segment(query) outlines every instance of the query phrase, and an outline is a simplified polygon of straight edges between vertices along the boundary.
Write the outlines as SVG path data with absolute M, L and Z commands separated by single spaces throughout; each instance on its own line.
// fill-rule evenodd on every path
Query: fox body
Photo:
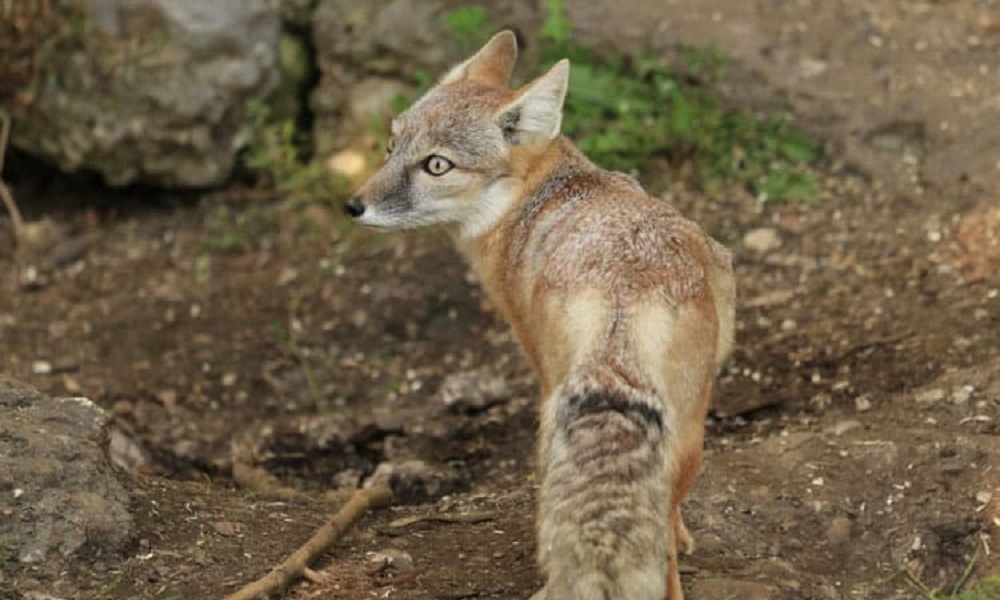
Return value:
M 536 600 L 682 600 L 676 553 L 693 548 L 678 508 L 700 468 L 706 414 L 714 376 L 733 344 L 734 281 L 728 252 L 667 204 L 648 195 L 630 176 L 599 169 L 560 134 L 562 107 L 568 83 L 569 63 L 562 60 L 539 78 L 517 90 L 507 89 L 517 53 L 514 34 L 502 31 L 473 57 L 452 69 L 441 81 L 392 123 L 392 140 L 383 166 L 347 204 L 347 210 L 359 223 L 382 230 L 441 224 L 449 229 L 492 299 L 513 328 L 540 379 L 538 561 L 547 581 Z

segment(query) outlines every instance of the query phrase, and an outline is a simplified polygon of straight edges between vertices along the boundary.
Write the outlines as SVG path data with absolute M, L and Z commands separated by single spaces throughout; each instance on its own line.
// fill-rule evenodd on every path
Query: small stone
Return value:
M 414 567 L 414 562 L 412 556 L 408 553 L 404 551 L 395 549 L 385 549 L 380 551 L 372 553 L 369 557 L 369 561 L 376 564 L 378 569 L 390 569 L 403 572 L 412 570 Z
M 873 440 L 869 441 L 860 441 L 853 444 L 853 454 L 869 469 L 876 471 L 884 471 L 894 466 L 898 460 L 899 456 L 899 451 L 897 446 L 894 442 L 886 440 Z
M 468 414 L 481 413 L 492 406 L 509 400 L 509 391 L 505 377 L 490 372 L 485 368 L 451 374 L 445 377 L 439 388 L 439 394 L 441 401 L 453 411 Z
M 378 465 L 375 471 L 364 483 L 364 487 L 372 487 L 376 485 L 383 485 L 392 489 L 396 501 L 404 504 L 425 502 L 456 490 L 460 483 L 460 475 L 452 468 L 442 465 L 432 466 L 422 460 L 409 460 L 398 462 L 384 462 Z
M 835 546 L 839 546 L 844 544 L 850 540 L 852 529 L 852 522 L 847 516 L 837 516 L 832 519 L 827 529 L 827 537 L 830 543 Z
M 781 246 L 782 242 L 776 229 L 772 228 L 757 228 L 746 233 L 743 238 L 743 244 L 749 250 L 760 254 L 764 254 L 774 250 Z
M 858 412 L 866 412 L 872 408 L 872 404 L 869 398 L 865 395 L 862 395 L 855 398 L 855 407 Z
M 40 375 L 44 375 L 51 374 L 53 371 L 52 363 L 48 361 L 42 360 L 37 360 L 32 363 L 32 370 L 33 374 Z
M 846 419 L 838 422 L 828 429 L 827 431 L 833 435 L 840 436 L 852 430 L 862 427 L 862 423 L 860 421 L 853 419 Z
M 335 153 L 328 158 L 326 164 L 328 169 L 334 173 L 341 175 L 352 181 L 360 178 L 367 170 L 367 162 L 364 155 L 361 151 L 353 149 L 346 149 Z
M 915 402 L 923 404 L 927 404 L 941 401 L 947 396 L 944 390 L 937 388 L 932 388 L 930 389 L 926 389 L 919 392 L 914 396 Z
M 975 389 L 974 386 L 966 385 L 954 389 L 951 395 L 951 399 L 954 404 L 959 405 L 966 404 L 971 397 Z
M 237 535 L 242 528 L 241 524 L 230 521 L 220 521 L 211 523 L 213 530 L 220 535 L 227 537 L 231 537 Z

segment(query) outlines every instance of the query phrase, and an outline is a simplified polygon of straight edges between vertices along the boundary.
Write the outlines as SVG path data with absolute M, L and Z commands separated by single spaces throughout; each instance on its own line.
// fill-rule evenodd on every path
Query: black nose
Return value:
M 365 211 L 365 206 L 359 197 L 354 197 L 347 201 L 345 208 L 346 213 L 352 217 L 356 218 L 362 215 Z

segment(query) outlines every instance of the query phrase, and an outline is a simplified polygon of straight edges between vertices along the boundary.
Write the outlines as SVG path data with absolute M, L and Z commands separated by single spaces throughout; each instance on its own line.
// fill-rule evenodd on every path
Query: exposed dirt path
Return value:
M 90 187 L 79 210 L 80 185 L 14 175 L 25 211 L 52 210 L 54 235 L 22 266 L 0 256 L 0 369 L 54 393 L 84 393 L 114 412 L 118 429 L 147 450 L 133 484 L 139 533 L 133 554 L 97 558 L 68 573 L 13 568 L 0 576 L 0 597 L 18 598 L 35 588 L 62 598 L 218 598 L 264 572 L 297 547 L 334 507 L 318 492 L 355 485 L 384 462 L 423 461 L 405 504 L 364 521 L 336 549 L 318 581 L 301 585 L 291 598 L 526 598 L 539 584 L 533 565 L 533 382 L 505 326 L 497 322 L 457 256 L 434 233 L 383 237 L 342 231 L 335 218 L 317 209 L 303 219 L 243 198 L 161 198 L 157 208 L 134 209 L 125 192 L 105 201 Z M 756 107 L 786 107 L 798 124 L 830 141 L 831 162 L 821 199 L 813 208 L 764 204 L 736 189 L 715 203 L 652 174 L 646 181 L 735 250 L 741 297 L 737 352 L 720 379 L 704 471 L 686 511 L 699 548 L 684 561 L 684 581 L 693 599 L 908 598 L 915 594 L 898 573 L 905 568 L 931 586 L 950 589 L 975 556 L 974 577 L 1000 570 L 1000 440 L 1000 149 L 1000 3 L 991 1 L 765 2 L 619 0 L 613 3 L 570 3 L 571 15 L 586 36 L 623 41 L 657 31 L 656 44 L 713 44 L 735 59 L 719 83 L 733 102 Z M 235 489 L 229 476 L 235 455 L 308 492 L 295 500 L 275 501 Z M 454 372 L 497 385 L 471 404 L 448 403 L 440 385 Z M 223 226 L 236 213 L 246 216 L 237 228 Z

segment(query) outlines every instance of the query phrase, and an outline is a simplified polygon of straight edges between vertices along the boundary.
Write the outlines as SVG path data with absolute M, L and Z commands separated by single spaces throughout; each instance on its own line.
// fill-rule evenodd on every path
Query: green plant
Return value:
M 488 15 L 481 6 L 466 6 L 445 12 L 442 16 L 442 20 L 447 30 L 451 33 L 450 42 L 454 47 L 455 54 L 460 55 L 470 54 L 489 38 L 492 32 L 493 26 Z
M 228 252 L 235 253 L 247 251 L 265 234 L 276 227 L 276 215 L 265 206 L 249 206 L 243 207 L 239 210 L 232 210 L 229 206 L 222 205 L 212 212 L 207 223 L 207 234 L 205 240 L 205 249 L 214 252 Z
M 761 118 L 724 106 L 710 88 L 676 75 L 651 49 L 632 53 L 597 54 L 589 47 L 572 40 L 572 26 L 566 15 L 565 0 L 546 0 L 546 18 L 540 31 L 540 59 L 547 65 L 567 56 L 572 62 L 571 85 L 564 109 L 563 130 L 595 162 L 613 170 L 636 171 L 652 157 L 665 157 L 676 163 L 690 162 L 698 185 L 712 194 L 729 182 L 744 185 L 762 199 L 808 202 L 815 198 L 819 187 L 811 166 L 821 156 L 818 144 L 797 132 L 781 117 Z M 445 14 L 444 21 L 467 54 L 483 43 L 494 30 L 482 8 L 462 8 Z M 727 61 L 717 50 L 686 47 L 680 52 L 684 68 L 698 80 L 712 82 Z M 429 79 L 422 84 L 421 91 L 430 85 Z
M 980 557 L 978 550 L 968 562 L 962 574 L 948 593 L 930 587 L 907 569 L 903 568 L 889 579 L 903 578 L 920 595 L 913 600 L 1000 600 L 1000 574 L 987 575 L 968 588 L 963 590 L 972 574 L 974 568 Z
M 332 172 L 314 158 L 309 158 L 303 142 L 299 137 L 293 120 L 273 120 L 270 107 L 261 99 L 252 99 L 246 108 L 250 138 L 243 157 L 244 165 L 253 173 L 268 178 L 275 189 L 291 207 L 298 208 L 315 203 L 329 203 L 345 194 L 348 186 L 345 180 Z
M 819 145 L 793 130 L 783 118 L 759 119 L 745 112 L 724 107 L 711 90 L 680 80 L 650 49 L 631 54 L 613 54 L 601 59 L 589 48 L 572 41 L 563 0 L 547 0 L 547 18 L 542 30 L 542 58 L 547 64 L 567 56 L 573 64 L 571 90 L 567 97 L 563 124 L 564 130 L 594 161 L 610 168 L 629 171 L 638 169 L 649 157 L 664 156 L 676 162 L 691 161 L 699 185 L 713 193 L 728 181 L 744 184 L 762 199 L 811 201 L 819 190 L 814 173 L 807 167 L 819 157 Z M 713 80 L 726 61 L 715 49 L 700 50 L 686 47 L 681 54 L 687 68 Z

